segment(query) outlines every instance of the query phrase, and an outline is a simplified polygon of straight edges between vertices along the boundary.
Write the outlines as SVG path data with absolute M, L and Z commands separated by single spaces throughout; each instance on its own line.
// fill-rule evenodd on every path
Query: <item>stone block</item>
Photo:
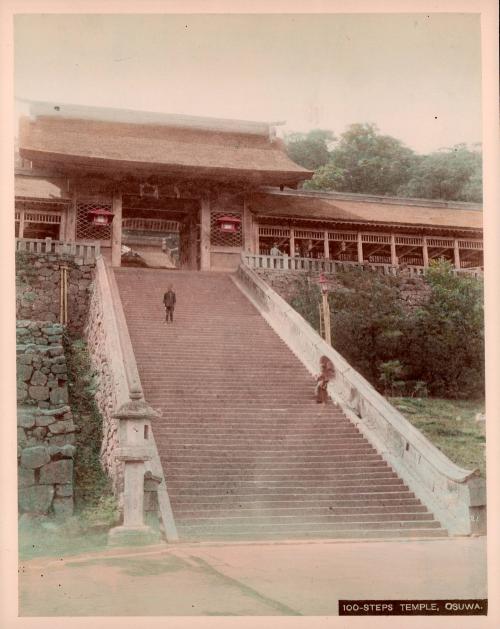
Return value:
M 42 467 L 40 471 L 40 476 L 39 480 L 40 484 L 64 484 L 71 483 L 73 478 L 73 461 L 70 459 L 61 459 L 63 460 L 53 461 Z
M 31 432 L 32 437 L 33 437 L 39 441 L 43 441 L 45 438 L 48 432 L 46 427 L 35 427 Z
M 45 410 L 45 409 L 40 411 L 40 415 L 41 414 L 48 416 L 54 416 L 56 419 L 62 417 L 71 412 L 71 410 L 69 406 L 68 405 L 64 405 L 57 408 L 52 408 Z
M 19 488 L 18 492 L 19 508 L 21 512 L 25 513 L 46 514 L 51 506 L 55 491 L 53 486 L 49 485 L 35 485 L 33 486 Z
M 55 374 L 66 374 L 67 372 L 67 368 L 66 364 L 62 363 L 56 363 L 51 366 L 51 372 Z
M 26 432 L 25 431 L 22 427 L 18 427 L 17 430 L 17 441 L 18 445 L 22 448 L 26 446 L 27 442 Z
M 47 400 L 50 394 L 48 386 L 30 386 L 28 390 L 30 397 L 36 400 Z
M 43 446 L 38 445 L 38 446 L 29 447 L 23 450 L 21 457 L 21 465 L 28 468 L 35 469 L 40 468 L 51 460 L 47 448 Z
M 76 440 L 74 433 L 70 433 L 66 434 L 59 434 L 55 435 L 49 434 L 48 437 L 50 445 L 59 445 L 57 446 L 71 445 L 75 444 Z
M 50 425 L 56 421 L 55 417 L 51 415 L 37 415 L 36 418 L 36 425 L 39 426 L 46 427 Z
M 26 487 L 30 486 L 35 485 L 35 473 L 33 469 L 26 468 L 22 466 L 18 468 L 18 487 Z
M 33 367 L 28 364 L 22 364 L 22 363 L 18 365 L 17 370 L 17 379 L 25 382 L 29 382 L 32 376 L 33 372 Z
M 31 385 L 34 386 L 42 386 L 46 385 L 47 381 L 47 376 L 41 371 L 39 370 L 35 370 L 31 378 Z
M 50 391 L 50 400 L 52 404 L 67 404 L 69 399 L 68 394 L 67 387 L 66 386 L 60 387 L 55 388 Z
M 52 458 L 58 458 L 56 459 L 65 458 L 73 458 L 77 448 L 73 445 L 69 444 L 60 445 L 52 444 L 49 447 L 49 453 Z
M 49 348 L 49 355 L 54 357 L 56 356 L 60 356 L 64 354 L 64 349 L 60 346 L 54 346 Z
M 73 497 L 55 497 L 52 503 L 53 510 L 56 517 L 61 518 L 65 518 L 71 516 L 73 513 Z
M 35 427 L 35 420 L 34 409 L 28 408 L 18 408 L 17 413 L 17 425 L 23 428 L 29 429 Z
M 22 402 L 26 400 L 28 396 L 28 394 L 27 390 L 22 388 L 18 387 L 16 391 L 16 394 L 17 402 Z
M 32 355 L 28 354 L 22 354 L 17 357 L 17 360 L 19 364 L 26 365 L 30 365 L 32 361 Z
M 73 485 L 71 484 L 64 484 L 62 485 L 56 485 L 56 494 L 54 494 L 58 497 L 72 497 L 73 495 Z
M 49 426 L 49 429 L 52 434 L 63 434 L 73 432 L 75 431 L 75 426 L 73 420 L 64 420 L 55 422 Z

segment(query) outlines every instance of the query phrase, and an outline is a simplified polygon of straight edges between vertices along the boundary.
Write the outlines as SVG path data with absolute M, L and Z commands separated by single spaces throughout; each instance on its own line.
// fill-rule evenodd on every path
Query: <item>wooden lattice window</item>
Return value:
M 219 219 L 223 217 L 233 217 L 238 219 L 241 221 L 241 214 L 230 212 L 211 212 L 211 236 L 210 240 L 212 245 L 215 245 L 231 247 L 241 247 L 243 243 L 242 240 L 242 222 L 238 223 L 235 232 L 225 232 L 221 231 L 220 226 Z
M 110 211 L 112 210 L 112 204 L 108 202 L 95 201 L 91 200 L 80 200 L 77 202 L 76 225 L 76 236 L 77 240 L 111 240 L 111 225 L 96 225 L 88 218 L 88 212 L 94 210 L 101 208 Z

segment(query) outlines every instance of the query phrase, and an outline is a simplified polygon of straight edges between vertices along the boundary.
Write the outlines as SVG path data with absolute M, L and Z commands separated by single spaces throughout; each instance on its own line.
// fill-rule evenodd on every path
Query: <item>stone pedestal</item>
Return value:
M 108 546 L 132 546 L 157 544 L 161 542 L 161 537 L 160 532 L 155 530 L 151 527 L 146 525 L 138 526 L 128 526 L 122 525 L 111 529 L 108 534 Z

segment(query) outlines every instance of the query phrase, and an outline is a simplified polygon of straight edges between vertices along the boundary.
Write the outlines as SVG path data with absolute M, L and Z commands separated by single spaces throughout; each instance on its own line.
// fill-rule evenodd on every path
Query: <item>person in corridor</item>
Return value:
M 173 289 L 173 285 L 169 285 L 167 292 L 164 293 L 163 302 L 165 307 L 165 311 L 166 315 L 165 322 L 168 323 L 169 321 L 173 323 L 173 315 L 176 302 L 176 295 Z

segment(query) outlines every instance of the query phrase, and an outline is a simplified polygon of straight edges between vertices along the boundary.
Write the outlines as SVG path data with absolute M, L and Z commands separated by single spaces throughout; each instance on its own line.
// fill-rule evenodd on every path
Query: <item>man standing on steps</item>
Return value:
M 165 323 L 172 322 L 173 324 L 173 316 L 176 300 L 176 296 L 172 285 L 169 285 L 167 292 L 164 293 L 163 301 L 165 308 L 166 316 Z

